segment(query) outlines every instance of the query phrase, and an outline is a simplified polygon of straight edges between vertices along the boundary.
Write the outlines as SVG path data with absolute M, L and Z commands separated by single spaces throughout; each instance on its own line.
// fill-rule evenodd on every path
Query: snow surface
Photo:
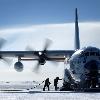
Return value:
M 0 93 L 0 100 L 100 100 L 100 93 L 32 93 L 34 94 L 26 93 Z
M 100 93 L 85 93 L 79 92 L 81 93 L 77 92 L 63 92 L 57 91 L 56 93 L 53 89 L 55 88 L 50 88 L 54 86 L 52 86 L 49 88 L 53 91 L 47 92 L 49 91 L 45 92 L 38 92 L 43 90 L 42 89 L 43 85 L 40 86 L 36 88 L 31 88 L 34 86 L 36 86 L 40 83 L 36 82 L 30 82 L 26 81 L 28 82 L 0 82 L 0 100 L 100 100 Z M 11 90 L 16 90 L 17 88 L 17 91 L 13 91 Z M 29 92 L 29 91 L 33 91 L 34 92 Z M 6 91 L 3 91 L 4 90 Z M 12 91 L 9 91 L 10 90 Z

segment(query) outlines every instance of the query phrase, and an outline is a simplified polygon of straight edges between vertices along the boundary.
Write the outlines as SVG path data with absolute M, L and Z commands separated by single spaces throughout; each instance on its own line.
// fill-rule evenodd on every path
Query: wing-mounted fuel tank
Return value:
M 23 64 L 19 61 L 15 63 L 14 66 L 15 70 L 18 72 L 22 72 L 23 70 Z

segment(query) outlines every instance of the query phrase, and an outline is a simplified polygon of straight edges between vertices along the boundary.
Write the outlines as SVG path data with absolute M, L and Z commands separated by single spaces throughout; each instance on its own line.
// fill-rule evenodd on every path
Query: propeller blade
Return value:
M 2 57 L 1 60 L 2 58 L 2 62 L 3 61 L 8 65 L 10 66 L 12 62 L 12 60 L 11 59 Z
M 46 51 L 52 42 L 50 39 L 46 39 L 45 44 L 43 50 L 44 51 Z
M 2 38 L 0 38 L 0 49 L 3 47 L 6 42 L 6 40 Z
M 0 59 L 6 63 L 6 64 L 11 65 L 11 61 L 12 63 L 11 59 L 0 56 Z M 2 38 L 0 38 L 0 49 L 2 49 L 6 42 L 6 40 Z
M 33 72 L 38 73 L 39 71 L 40 66 L 39 61 L 34 68 L 33 71 Z
M 25 49 L 28 51 L 34 51 L 34 49 L 29 46 L 28 45 Z

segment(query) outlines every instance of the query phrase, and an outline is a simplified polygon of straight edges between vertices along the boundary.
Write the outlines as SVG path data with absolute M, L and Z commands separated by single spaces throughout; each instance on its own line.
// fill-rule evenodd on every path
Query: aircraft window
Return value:
M 89 52 L 87 52 L 86 51 L 85 56 L 89 56 Z
M 98 52 L 96 52 L 96 56 L 100 56 L 100 53 Z
M 95 52 L 90 52 L 90 56 L 95 56 Z

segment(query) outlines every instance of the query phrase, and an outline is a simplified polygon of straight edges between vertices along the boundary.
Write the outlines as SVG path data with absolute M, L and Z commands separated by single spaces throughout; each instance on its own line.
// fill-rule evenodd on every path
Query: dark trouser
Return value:
M 53 86 L 55 86 L 55 91 L 57 91 L 57 84 Z
M 48 89 L 48 92 L 50 90 L 49 87 L 49 85 L 44 85 L 43 91 L 45 91 L 45 87 L 49 88 Z

